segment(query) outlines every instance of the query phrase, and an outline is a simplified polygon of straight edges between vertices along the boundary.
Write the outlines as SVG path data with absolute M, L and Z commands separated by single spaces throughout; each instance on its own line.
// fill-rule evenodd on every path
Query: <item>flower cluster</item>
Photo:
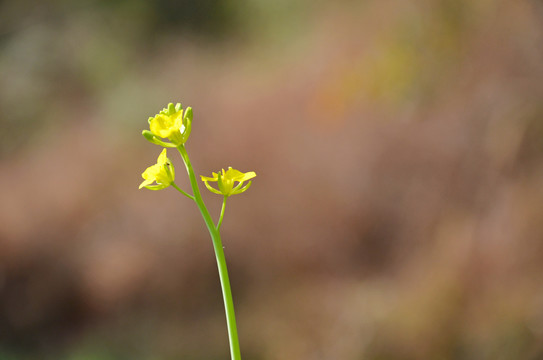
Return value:
M 184 111 L 180 103 L 174 104 L 169 102 L 168 106 L 153 117 L 149 117 L 148 121 L 150 130 L 145 130 L 141 133 L 149 141 L 165 148 L 174 147 L 179 149 L 183 148 L 190 135 L 193 117 L 192 107 L 187 107 Z M 244 192 L 251 186 L 251 180 L 244 186 L 245 182 L 255 177 L 257 173 L 253 172 L 243 173 L 230 167 L 226 172 L 223 168 L 220 173 L 212 173 L 212 177 L 207 177 L 201 176 L 201 178 L 207 188 L 212 192 L 227 197 Z M 163 149 L 155 165 L 148 167 L 142 175 L 144 179 L 139 188 L 146 188 L 152 190 L 160 190 L 174 184 L 175 172 L 174 167 L 166 154 L 166 149 Z M 218 182 L 218 189 L 211 186 L 209 182 Z M 183 193 L 191 198 L 193 196 Z
M 202 180 L 210 191 L 223 196 L 221 211 L 217 223 L 214 222 L 202 198 L 197 180 L 185 147 L 186 142 L 190 135 L 193 116 L 190 106 L 185 111 L 180 104 L 171 103 L 154 117 L 149 118 L 149 129 L 142 132 L 143 136 L 149 141 L 164 148 L 157 159 L 157 163 L 147 168 L 142 174 L 144 180 L 138 188 L 146 188 L 152 190 L 160 190 L 171 186 L 188 198 L 194 201 L 202 216 L 211 236 L 219 270 L 219 276 L 223 293 L 232 360 L 241 360 L 232 296 L 220 233 L 220 229 L 223 219 L 228 196 L 242 193 L 250 187 L 252 178 L 256 177 L 256 172 L 243 173 L 230 167 L 227 171 L 223 169 L 217 173 L 213 172 L 211 177 L 200 176 Z M 187 193 L 175 184 L 175 169 L 167 155 L 167 148 L 173 148 L 178 150 L 186 168 L 192 189 L 192 194 Z M 211 186 L 209 182 L 217 182 L 217 188 Z

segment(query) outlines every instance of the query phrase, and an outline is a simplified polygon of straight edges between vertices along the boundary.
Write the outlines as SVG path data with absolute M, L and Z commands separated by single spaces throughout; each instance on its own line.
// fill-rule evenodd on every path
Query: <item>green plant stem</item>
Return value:
M 190 198 L 190 199 L 195 201 L 195 200 L 194 196 L 191 195 L 187 193 L 181 189 L 173 182 L 172 181 L 171 185 L 182 194 L 189 198 Z
M 225 209 L 226 204 L 227 196 L 224 196 L 221 210 L 219 219 L 217 224 L 216 227 L 217 230 L 220 230 L 220 226 L 221 226 L 224 215 Z
M 195 201 L 200 211 L 211 236 L 216 257 L 220 281 L 223 295 L 230 346 L 231 360 L 241 360 L 241 357 L 234 310 L 233 300 L 227 268 L 225 256 L 220 234 L 218 227 L 215 227 L 214 223 L 205 205 L 201 196 L 196 178 L 184 145 L 179 145 L 178 150 L 185 164 L 193 192 Z

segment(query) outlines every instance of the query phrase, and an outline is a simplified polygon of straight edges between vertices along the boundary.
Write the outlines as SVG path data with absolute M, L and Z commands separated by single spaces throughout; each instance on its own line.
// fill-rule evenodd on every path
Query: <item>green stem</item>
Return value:
M 227 196 L 224 196 L 221 210 L 220 215 L 218 222 L 216 226 L 217 230 L 219 230 L 222 223 L 223 218 L 225 210 Z
M 191 200 L 195 200 L 195 198 L 191 195 L 187 193 L 181 189 L 173 182 L 172 181 L 171 185 L 182 194 L 191 199 Z
M 196 178 L 184 145 L 179 145 L 178 150 L 185 164 L 193 192 L 195 201 L 200 211 L 211 236 L 216 257 L 220 281 L 223 295 L 230 346 L 231 360 L 241 360 L 240 350 L 232 295 L 224 251 L 219 230 L 215 226 L 211 217 L 205 205 L 201 196 Z

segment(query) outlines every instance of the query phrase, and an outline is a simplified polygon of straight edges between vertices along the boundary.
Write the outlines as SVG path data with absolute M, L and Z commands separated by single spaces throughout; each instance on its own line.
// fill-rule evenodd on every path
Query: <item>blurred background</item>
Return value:
M 244 360 L 342 359 L 543 359 L 543 2 L 534 0 L 415 0 L 411 1 L 231 0 L 91 0 L 71 1 L 3 0 L 0 9 L 0 359 L 111 360 L 229 359 L 223 304 L 211 241 L 196 207 L 172 189 L 155 192 L 137 189 L 144 169 L 154 163 L 161 149 L 140 136 L 148 119 L 171 101 L 194 107 L 193 132 L 186 146 L 198 175 L 230 166 L 259 174 L 249 192 L 229 199 L 222 232 L 232 283 Z M 189 189 L 181 160 L 171 152 L 180 187 Z M 203 196 L 216 219 L 221 197 L 206 192 Z

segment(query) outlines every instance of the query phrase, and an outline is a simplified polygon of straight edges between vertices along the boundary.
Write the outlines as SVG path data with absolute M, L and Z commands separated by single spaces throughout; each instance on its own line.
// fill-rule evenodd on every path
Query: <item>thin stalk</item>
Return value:
M 185 164 L 193 192 L 195 201 L 200 211 L 211 236 L 216 257 L 219 275 L 223 296 L 230 346 L 231 360 L 241 360 L 240 350 L 232 295 L 225 257 L 224 251 L 219 230 L 215 226 L 211 217 L 205 205 L 201 196 L 196 178 L 184 145 L 179 145 L 178 150 Z
M 182 194 L 187 197 L 194 201 L 196 199 L 193 196 L 187 193 L 181 189 L 173 182 L 172 181 L 171 185 Z
M 217 230 L 220 230 L 220 226 L 221 226 L 224 215 L 225 209 L 226 204 L 227 196 L 224 196 L 221 210 L 219 219 L 217 224 L 216 227 Z

